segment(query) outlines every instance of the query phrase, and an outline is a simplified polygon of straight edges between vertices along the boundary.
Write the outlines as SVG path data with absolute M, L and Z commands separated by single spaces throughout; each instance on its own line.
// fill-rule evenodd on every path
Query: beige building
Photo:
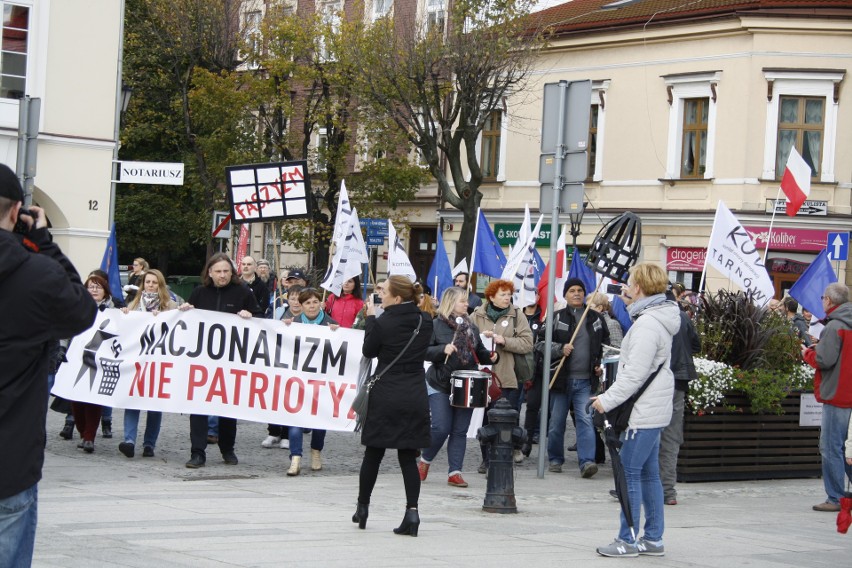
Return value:
M 643 259 L 666 263 L 671 275 L 696 289 L 717 203 L 723 200 L 763 248 L 771 219 L 768 201 L 776 198 L 789 149 L 793 143 L 814 171 L 809 199 L 815 201 L 794 219 L 782 213 L 775 217 L 767 263 L 780 295 L 826 244 L 826 232 L 848 232 L 852 226 L 852 137 L 852 114 L 848 106 L 848 76 L 852 63 L 852 2 L 782 2 L 770 0 L 683 3 L 676 0 L 574 0 L 540 14 L 555 35 L 542 53 L 527 92 L 508 102 L 493 135 L 500 138 L 494 180 L 484 188 L 483 208 L 492 224 L 519 223 L 524 204 L 537 205 L 543 84 L 561 81 L 592 80 L 588 178 L 585 184 L 587 207 L 578 244 L 587 247 L 605 221 L 628 209 L 643 219 Z M 728 281 L 710 268 L 708 288 L 729 287 Z M 450 223 L 460 221 L 459 213 L 447 209 L 440 214 Z M 852 282 L 845 263 L 839 263 L 841 281 Z M 444 235 L 452 247 L 453 231 Z
M 3 39 L 0 69 L 0 161 L 16 169 L 19 99 L 25 95 L 41 99 L 36 175 L 34 179 L 33 202 L 46 210 L 55 240 L 82 274 L 100 265 L 109 231 L 110 185 L 113 150 L 117 76 L 120 40 L 120 2 L 116 0 L 15 0 L 0 2 L 3 12 Z

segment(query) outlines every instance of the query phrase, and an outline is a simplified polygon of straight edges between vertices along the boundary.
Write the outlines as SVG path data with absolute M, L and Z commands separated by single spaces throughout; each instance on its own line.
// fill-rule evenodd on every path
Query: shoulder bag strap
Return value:
M 379 379 L 398 361 L 411 345 L 419 333 L 423 319 L 422 312 L 421 312 L 418 319 L 418 323 L 411 337 L 405 346 L 391 362 L 380 372 L 376 373 L 374 380 L 372 382 L 373 384 Z
M 666 361 L 663 361 L 654 372 L 645 381 L 638 391 L 633 395 L 634 401 L 639 399 L 648 387 L 653 380 L 661 370 Z

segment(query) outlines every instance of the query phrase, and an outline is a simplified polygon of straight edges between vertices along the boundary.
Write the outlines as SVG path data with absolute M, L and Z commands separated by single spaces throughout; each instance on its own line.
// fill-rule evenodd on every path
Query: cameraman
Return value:
M 71 263 L 52 242 L 43 210 L 37 207 L 22 212 L 24 196 L 20 183 L 12 170 L 0 163 L 0 310 L 3 314 L 0 324 L 0 413 L 0 446 L 4 452 L 4 466 L 0 468 L 0 566 L 29 566 L 32 560 L 37 516 L 37 487 L 44 459 L 48 365 L 50 348 L 57 340 L 77 335 L 91 326 L 97 312 L 95 304 Z

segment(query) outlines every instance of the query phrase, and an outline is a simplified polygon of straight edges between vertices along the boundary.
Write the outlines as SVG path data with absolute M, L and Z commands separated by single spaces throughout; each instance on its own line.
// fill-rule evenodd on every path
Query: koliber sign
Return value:
M 667 250 L 666 267 L 668 271 L 701 272 L 704 268 L 707 250 L 702 248 L 692 248 L 672 247 Z
M 769 251 L 788 250 L 807 252 L 820 252 L 826 248 L 827 236 L 827 231 L 823 230 L 779 228 L 773 228 Z M 748 226 L 745 229 L 758 248 L 762 250 L 766 248 L 769 228 Z
M 130 183 L 160 185 L 183 185 L 184 181 L 184 163 L 137 162 L 123 161 L 119 163 L 119 181 L 122 183 Z

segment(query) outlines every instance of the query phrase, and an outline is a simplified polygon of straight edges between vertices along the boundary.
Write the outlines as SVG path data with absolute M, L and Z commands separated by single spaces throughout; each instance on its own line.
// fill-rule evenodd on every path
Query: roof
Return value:
M 852 1 L 848 0 L 575 0 L 538 12 L 539 23 L 557 35 L 631 27 L 705 19 L 731 17 L 751 12 L 766 15 L 784 15 L 804 17 L 843 17 L 852 18 Z

